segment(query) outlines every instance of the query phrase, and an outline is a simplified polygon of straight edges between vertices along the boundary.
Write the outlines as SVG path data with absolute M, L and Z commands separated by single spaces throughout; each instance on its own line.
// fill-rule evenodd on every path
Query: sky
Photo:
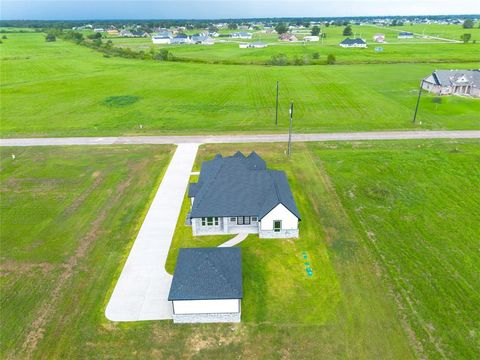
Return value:
M 152 0 L 148 1 L 116 0 L 80 0 L 0 0 L 0 19 L 54 20 L 111 19 L 210 19 L 233 18 L 276 17 L 320 17 L 409 15 L 480 14 L 480 0 L 318 0 L 241 0 Z

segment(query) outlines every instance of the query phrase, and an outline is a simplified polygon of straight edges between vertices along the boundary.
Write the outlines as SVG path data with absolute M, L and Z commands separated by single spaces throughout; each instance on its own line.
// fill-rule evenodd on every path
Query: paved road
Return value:
M 274 142 L 285 142 L 289 137 L 285 134 L 264 134 L 254 135 L 245 134 L 241 135 L 223 135 L 211 136 L 207 135 L 185 136 L 141 136 L 119 137 L 90 137 L 44 138 L 0 139 L 0 146 L 44 146 L 67 145 L 113 145 L 120 144 L 124 145 L 151 144 L 171 144 L 194 143 L 202 144 L 211 143 L 251 143 Z M 468 138 L 480 138 L 480 130 L 454 131 L 393 131 L 371 132 L 329 133 L 294 134 L 292 140 L 297 142 L 310 141 L 340 141 L 373 140 L 414 139 L 424 139 L 447 138 L 457 139 Z
M 135 241 L 107 306 L 105 314 L 108 319 L 114 321 L 163 320 L 172 318 L 171 305 L 167 300 L 172 277 L 165 269 L 165 264 L 188 182 L 199 144 L 180 144 L 177 149 L 164 176 Z

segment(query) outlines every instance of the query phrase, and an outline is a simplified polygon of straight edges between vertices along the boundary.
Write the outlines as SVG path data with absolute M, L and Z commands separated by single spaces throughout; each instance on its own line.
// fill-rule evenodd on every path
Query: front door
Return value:
M 274 220 L 273 222 L 273 226 L 274 232 L 280 232 L 281 230 L 281 221 L 279 220 Z

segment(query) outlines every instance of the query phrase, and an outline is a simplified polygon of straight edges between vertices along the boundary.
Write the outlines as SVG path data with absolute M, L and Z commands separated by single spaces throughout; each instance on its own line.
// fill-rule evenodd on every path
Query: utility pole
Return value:
M 291 154 L 291 145 L 292 131 L 293 117 L 293 113 L 294 105 L 292 100 L 289 112 L 290 116 L 289 134 L 288 143 L 288 148 L 287 153 L 289 157 Z
M 419 104 L 423 88 L 424 81 L 423 79 L 420 85 L 419 92 L 416 105 L 415 111 L 413 119 L 413 123 L 417 122 L 416 121 L 417 113 L 418 112 Z
M 277 127 L 278 123 L 278 108 L 279 92 L 279 81 L 277 81 L 276 92 L 276 111 L 275 124 Z

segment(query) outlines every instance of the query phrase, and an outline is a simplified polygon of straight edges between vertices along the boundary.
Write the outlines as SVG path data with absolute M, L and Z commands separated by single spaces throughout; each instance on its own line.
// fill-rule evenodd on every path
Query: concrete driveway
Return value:
M 150 207 L 112 294 L 104 315 L 110 320 L 118 321 L 163 320 L 172 318 L 171 305 L 167 300 L 172 277 L 165 269 L 165 264 L 180 212 L 183 199 L 189 180 L 199 144 L 179 144 Z

